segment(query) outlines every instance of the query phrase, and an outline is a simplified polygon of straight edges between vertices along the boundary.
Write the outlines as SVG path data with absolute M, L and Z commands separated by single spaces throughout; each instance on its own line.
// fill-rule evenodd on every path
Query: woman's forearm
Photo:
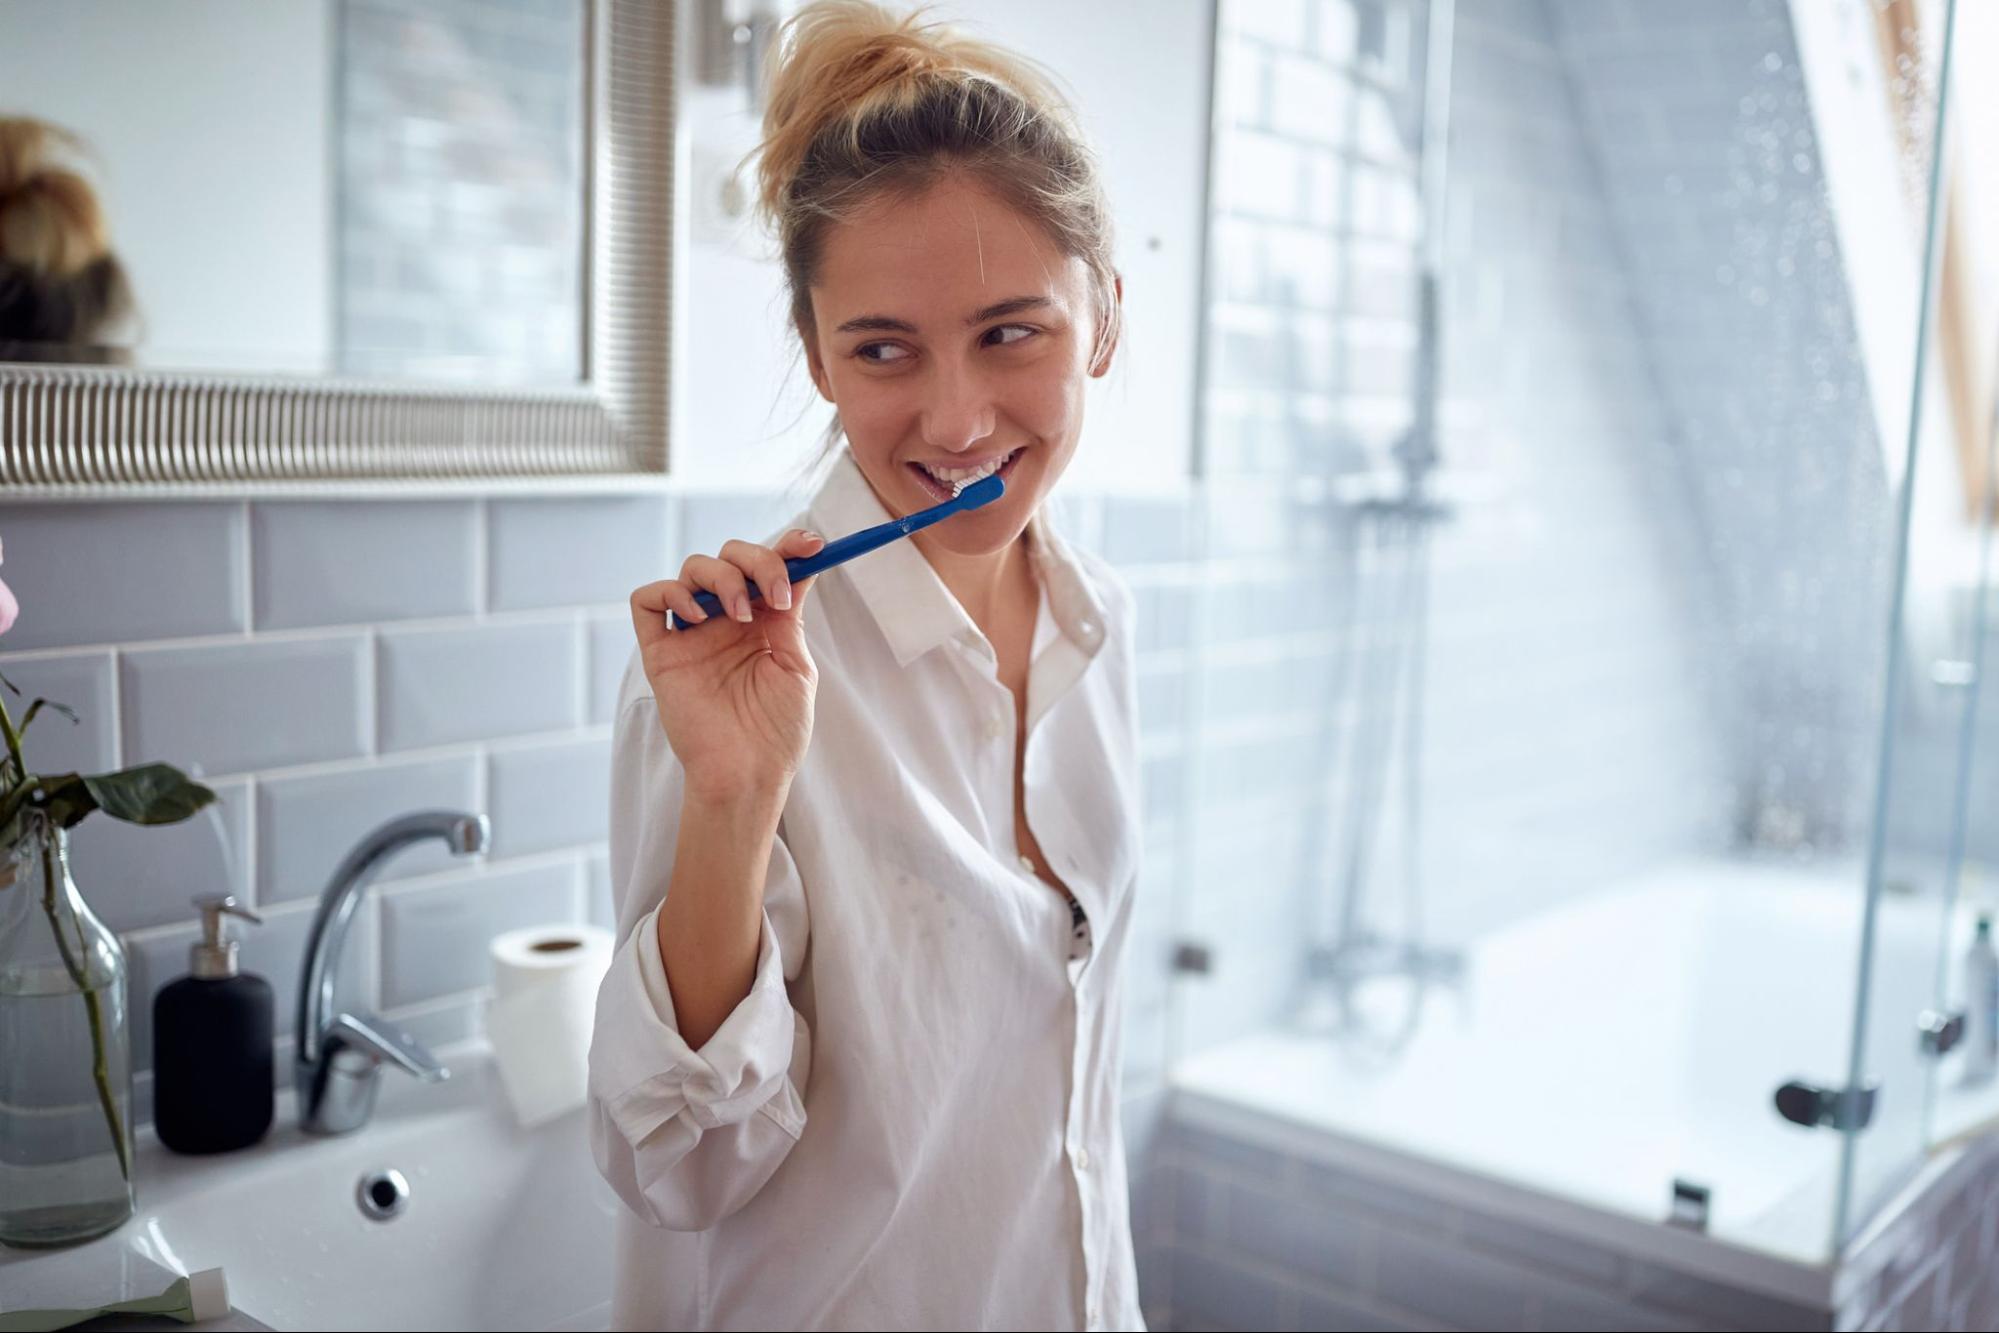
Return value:
M 758 959 L 765 876 L 786 793 L 783 787 L 730 797 L 698 796 L 691 792 L 684 798 L 674 864 L 664 904 L 658 915 L 659 945 L 679 1030 L 686 1043 L 698 1050 L 750 992 Z

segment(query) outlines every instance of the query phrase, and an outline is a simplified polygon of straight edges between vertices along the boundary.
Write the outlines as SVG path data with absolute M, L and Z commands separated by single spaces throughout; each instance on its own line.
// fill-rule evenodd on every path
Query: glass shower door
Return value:
M 1950 340 L 1958 332 L 1947 311 L 1970 294 L 1951 285 L 1964 263 L 1945 248 L 1958 243 L 1949 220 L 1960 205 L 1951 170 L 1955 152 L 1949 118 L 1955 0 L 1881 6 L 1877 34 L 1899 73 L 1891 82 L 1905 180 L 1920 181 L 1921 263 L 1915 274 L 1916 334 L 1904 373 L 1884 375 L 1874 388 L 1899 387 L 1906 425 L 1894 487 L 1897 533 L 1887 625 L 1887 669 L 1880 714 L 1879 775 L 1869 833 L 1850 1062 L 1846 1087 L 1817 1106 L 1823 1122 L 1842 1131 L 1841 1168 L 1832 1242 L 1836 1250 L 1854 1237 L 1921 1165 L 1930 1142 L 1942 1048 L 1952 1040 L 1939 944 L 1956 936 L 1949 923 L 1962 871 L 1977 681 L 1984 628 L 1983 566 L 1978 524 L 1964 521 L 1969 475 L 1962 468 L 1971 423 L 1951 411 Z

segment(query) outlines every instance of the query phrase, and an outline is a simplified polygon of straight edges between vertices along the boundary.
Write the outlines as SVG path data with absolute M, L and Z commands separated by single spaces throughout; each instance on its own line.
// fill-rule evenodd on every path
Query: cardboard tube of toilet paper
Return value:
M 613 934 L 594 925 L 556 924 L 511 931 L 493 938 L 491 947 L 494 993 L 487 1017 L 487 1032 L 503 1087 L 519 1122 L 527 1128 L 542 1124 L 584 1104 L 587 1099 L 587 1064 L 597 990 L 613 953 Z

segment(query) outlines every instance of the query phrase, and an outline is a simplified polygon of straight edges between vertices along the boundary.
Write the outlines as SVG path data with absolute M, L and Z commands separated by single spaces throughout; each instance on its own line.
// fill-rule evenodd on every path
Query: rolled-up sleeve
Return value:
M 590 1138 L 599 1169 L 630 1209 L 652 1225 L 677 1230 L 704 1230 L 742 1207 L 774 1174 L 805 1126 L 804 1092 L 810 1067 L 810 1029 L 790 996 L 807 946 L 808 927 L 802 881 L 779 826 L 767 871 L 757 964 L 751 991 L 697 1050 L 680 1033 L 659 949 L 657 923 L 673 868 L 685 773 L 671 751 L 649 693 L 621 708 L 614 728 L 609 838 L 611 883 L 618 919 L 618 946 L 598 993 L 589 1062 Z

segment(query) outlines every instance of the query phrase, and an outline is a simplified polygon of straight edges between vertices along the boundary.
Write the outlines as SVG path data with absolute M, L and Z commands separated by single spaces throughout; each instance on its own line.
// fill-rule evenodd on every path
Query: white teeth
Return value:
M 999 470 L 1018 450 L 980 467 L 967 469 L 945 468 L 924 464 L 918 464 L 942 486 L 949 488 L 955 484 L 969 485 Z

